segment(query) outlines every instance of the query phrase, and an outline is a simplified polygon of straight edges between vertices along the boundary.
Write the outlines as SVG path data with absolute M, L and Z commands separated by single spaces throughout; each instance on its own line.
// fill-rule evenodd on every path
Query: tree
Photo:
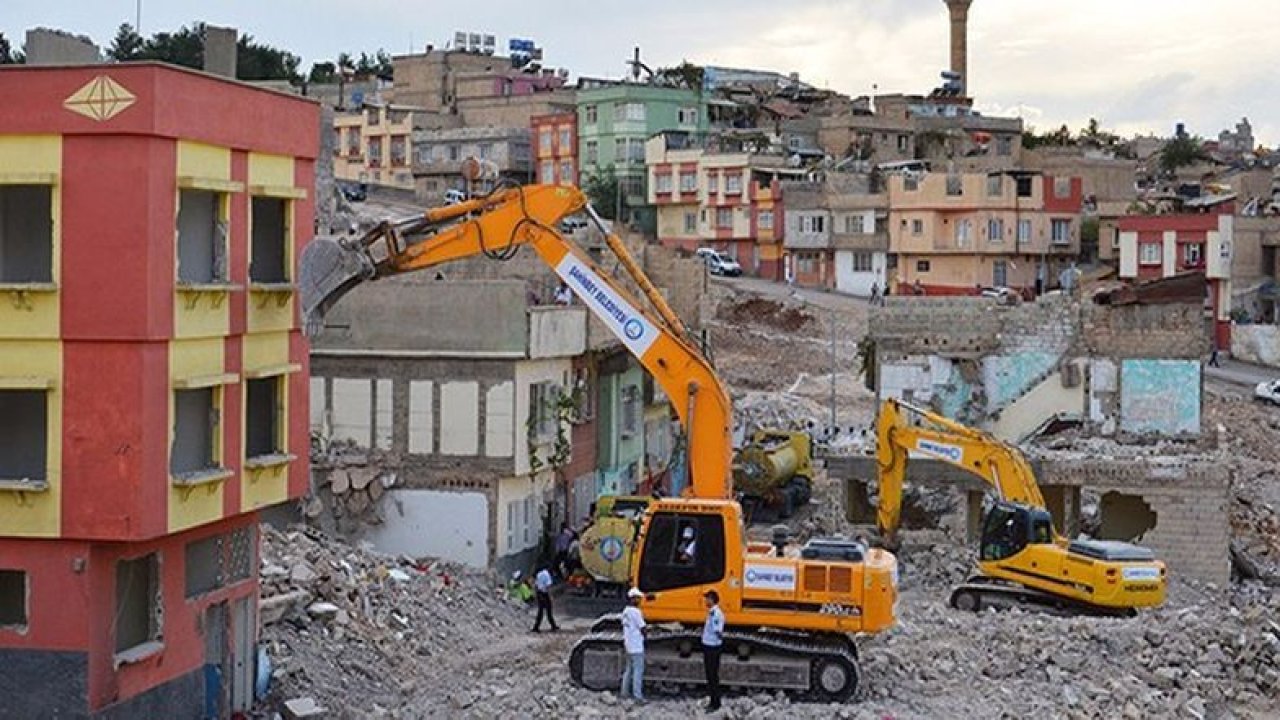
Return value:
M 203 66 L 204 23 L 196 22 L 190 27 L 184 26 L 174 33 L 164 32 L 156 33 L 146 40 L 136 59 L 161 61 L 200 70 Z
M 289 52 L 268 45 L 255 42 L 251 35 L 243 35 L 237 41 L 237 78 L 244 80 L 287 80 L 294 84 L 301 83 L 302 77 L 298 70 L 301 61 L 299 57 Z
M 619 195 L 618 181 L 614 169 L 610 166 L 586 178 L 582 188 L 596 210 L 602 217 L 612 220 L 618 221 L 617 214 Z
M 108 58 L 118 62 L 136 60 L 141 57 L 145 41 L 128 22 L 120 25 L 112 42 L 106 51 Z
M 677 66 L 659 69 L 655 75 L 674 87 L 682 87 L 697 91 L 702 91 L 705 76 L 705 72 L 703 68 L 684 60 Z
M 314 84 L 327 84 L 337 82 L 337 67 L 334 62 L 321 62 L 313 63 L 308 74 L 308 82 Z
M 11 46 L 7 38 L 0 32 L 0 65 L 11 64 L 20 64 L 25 62 L 24 54 L 20 51 L 14 51 Z
M 1161 150 L 1159 162 L 1162 173 L 1171 174 L 1179 168 L 1208 160 L 1208 156 L 1203 149 L 1203 139 L 1193 136 L 1180 136 L 1169 140 Z

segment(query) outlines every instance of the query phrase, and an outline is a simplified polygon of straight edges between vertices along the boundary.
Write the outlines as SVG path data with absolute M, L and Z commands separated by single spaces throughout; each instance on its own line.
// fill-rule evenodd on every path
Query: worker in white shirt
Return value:
M 550 591 L 554 581 L 548 567 L 542 567 L 535 576 L 534 584 L 535 593 L 538 609 L 533 632 L 540 632 L 544 612 L 549 622 L 551 631 L 558 631 L 558 627 L 553 614 Z
M 683 529 L 681 540 L 677 547 L 677 563 L 684 565 L 690 565 L 694 564 L 696 551 L 696 540 L 693 526 L 687 526 Z
M 701 639 L 705 674 L 710 698 L 706 709 L 709 713 L 718 710 L 721 706 L 721 693 L 719 681 L 719 672 L 725 622 L 723 611 L 718 606 L 719 597 L 715 590 L 708 590 L 703 595 L 708 612 Z
M 629 605 L 622 611 L 621 620 L 626 657 L 621 681 L 620 696 L 625 697 L 629 694 L 640 702 L 644 702 L 643 691 L 644 655 L 645 632 L 647 626 L 639 607 L 644 594 L 639 589 L 633 587 L 627 593 Z

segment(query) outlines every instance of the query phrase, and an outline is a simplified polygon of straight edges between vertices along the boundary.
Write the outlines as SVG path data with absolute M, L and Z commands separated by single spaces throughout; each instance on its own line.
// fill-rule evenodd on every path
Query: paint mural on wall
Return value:
M 1007 355 L 997 355 L 984 358 L 982 367 L 983 381 L 987 398 L 987 413 L 994 413 L 1015 401 L 1040 382 L 1056 368 L 1061 358 L 1060 354 L 1040 352 L 1024 352 Z
M 1121 365 L 1120 392 L 1121 397 L 1120 426 L 1122 431 L 1134 433 L 1157 433 L 1167 435 L 1192 435 L 1200 433 L 1200 363 L 1194 360 L 1125 359 Z

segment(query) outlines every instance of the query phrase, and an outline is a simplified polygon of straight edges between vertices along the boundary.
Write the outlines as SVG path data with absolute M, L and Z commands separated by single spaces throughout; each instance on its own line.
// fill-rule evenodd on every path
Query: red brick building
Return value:
M 318 149 L 319 109 L 309 101 L 164 65 L 146 63 L 73 67 L 10 67 L 0 71 L 0 156 L 0 667 L 0 695 L 6 717 L 222 717 L 251 704 L 257 633 L 258 509 L 302 496 L 307 484 L 307 348 L 301 336 L 295 287 L 296 259 L 313 226 L 314 159 Z

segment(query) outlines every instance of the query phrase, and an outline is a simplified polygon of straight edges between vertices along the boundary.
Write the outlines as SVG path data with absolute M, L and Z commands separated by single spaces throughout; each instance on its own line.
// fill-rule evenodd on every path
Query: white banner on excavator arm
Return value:
M 634 307 L 624 299 L 589 266 L 572 253 L 568 253 L 556 268 L 557 274 L 594 314 L 602 320 L 633 354 L 639 357 L 644 355 L 659 335 L 657 328 Z

